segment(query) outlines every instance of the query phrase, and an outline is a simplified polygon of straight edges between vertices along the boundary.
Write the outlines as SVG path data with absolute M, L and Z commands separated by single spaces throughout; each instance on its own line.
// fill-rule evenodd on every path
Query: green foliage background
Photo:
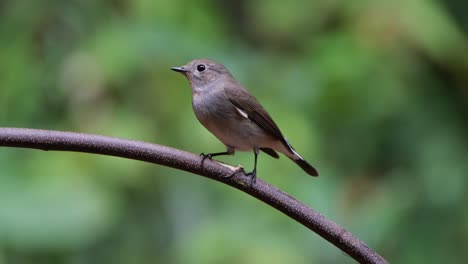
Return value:
M 189 1 L 115 0 L 110 1 L 7 0 L 0 3 L 0 126 L 69 130 L 154 142 L 197 153 L 222 151 L 224 147 L 198 123 L 191 110 L 189 86 L 184 77 L 168 70 L 195 58 L 208 57 L 223 63 L 263 103 L 298 151 L 320 170 L 321 178 L 312 179 L 284 157 L 277 161 L 263 155 L 259 158 L 259 176 L 323 213 L 363 240 L 393 263 L 461 263 L 468 258 L 468 195 L 467 189 L 468 160 L 468 2 L 459 0 L 333 1 L 263 1 L 259 0 Z M 273 209 L 231 188 L 184 172 L 134 161 L 84 154 L 1 148 L 0 156 L 0 263 L 354 263 L 351 259 L 324 240 Z M 223 161 L 252 168 L 252 153 L 239 153 Z

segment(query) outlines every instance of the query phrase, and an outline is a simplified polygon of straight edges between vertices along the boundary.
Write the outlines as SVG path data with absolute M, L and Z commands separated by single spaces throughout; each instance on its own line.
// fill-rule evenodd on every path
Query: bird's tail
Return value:
M 296 157 L 296 159 L 292 158 L 289 158 L 293 161 L 307 173 L 312 176 L 319 176 L 318 171 L 305 160 L 302 157 L 298 156 L 300 157 Z
M 289 143 L 286 138 L 284 138 L 284 142 L 288 149 L 288 152 L 285 153 L 286 155 L 307 173 L 312 176 L 319 176 L 318 171 L 304 159 L 299 155 Z

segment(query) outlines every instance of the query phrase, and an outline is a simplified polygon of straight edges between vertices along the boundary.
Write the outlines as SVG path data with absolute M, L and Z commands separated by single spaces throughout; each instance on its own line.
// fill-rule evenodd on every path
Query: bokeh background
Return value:
M 197 153 L 222 151 L 225 147 L 198 123 L 192 111 L 189 85 L 183 76 L 168 70 L 195 58 L 208 57 L 223 63 L 266 107 L 298 151 L 319 169 L 322 176 L 314 180 L 287 159 L 274 160 L 264 154 L 259 157 L 259 176 L 316 209 L 346 228 L 393 263 L 461 263 L 468 258 L 468 40 L 468 2 L 460 0 L 332 1 L 272 1 L 250 0 L 157 1 L 147 0 L 72 1 L 48 0 L 40 1 L 0 0 L 0 126 L 52 129 L 85 132 L 152 142 Z M 243 193 L 213 181 L 169 168 L 116 158 L 84 154 L 1 148 L 0 153 L 0 263 L 64 263 L 354 263 L 352 259 L 318 236 L 280 213 Z M 253 168 L 252 153 L 237 153 L 234 157 L 220 158 L 228 163 Z

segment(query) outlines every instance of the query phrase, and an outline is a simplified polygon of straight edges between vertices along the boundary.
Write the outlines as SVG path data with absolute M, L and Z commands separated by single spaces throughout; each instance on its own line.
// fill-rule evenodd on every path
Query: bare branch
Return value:
M 149 162 L 166 166 L 198 174 L 232 186 L 272 206 L 324 238 L 360 263 L 387 263 L 387 261 L 350 233 L 326 217 L 285 193 L 257 178 L 255 186 L 249 187 L 249 177 L 240 172 L 236 173 L 233 177 L 227 177 L 235 173 L 235 168 L 223 165 L 215 161 L 205 160 L 202 167 L 200 156 L 194 154 L 164 146 L 136 141 L 81 133 L 17 128 L 0 128 L 0 146 L 66 151 L 82 152 L 113 156 Z

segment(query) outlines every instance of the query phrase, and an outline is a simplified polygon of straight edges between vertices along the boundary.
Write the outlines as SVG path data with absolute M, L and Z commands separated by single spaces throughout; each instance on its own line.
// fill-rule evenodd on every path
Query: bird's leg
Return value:
M 255 147 L 254 148 L 254 168 L 252 172 L 246 174 L 246 175 L 251 177 L 250 184 L 250 186 L 254 185 L 256 182 L 256 178 L 257 160 L 259 152 L 259 148 Z
M 229 155 L 235 154 L 234 153 L 234 148 L 228 146 L 227 149 L 228 150 L 224 152 L 210 153 L 206 154 L 202 153 L 200 155 L 202 158 L 202 163 L 201 161 L 202 165 L 204 161 L 207 157 L 208 158 L 211 160 L 211 159 L 216 156 Z

